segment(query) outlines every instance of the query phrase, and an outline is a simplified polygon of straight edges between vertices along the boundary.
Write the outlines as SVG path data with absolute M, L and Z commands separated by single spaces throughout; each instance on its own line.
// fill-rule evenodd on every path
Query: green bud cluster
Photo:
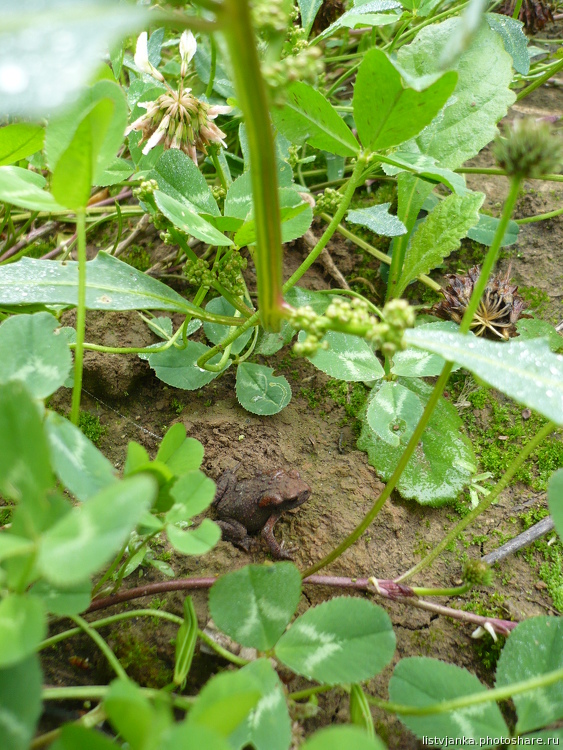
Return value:
M 223 201 L 226 196 L 226 189 L 220 185 L 216 185 L 211 187 L 212 194 L 216 201 Z
M 323 315 L 319 315 L 309 306 L 298 308 L 293 311 L 289 319 L 293 327 L 306 331 L 308 337 L 294 345 L 294 351 L 301 356 L 311 356 L 320 348 L 327 349 L 327 341 L 320 341 L 329 329 L 361 336 L 378 348 L 387 356 L 391 356 L 398 350 L 405 348 L 403 337 L 404 330 L 414 325 L 414 311 L 405 300 L 392 300 L 383 308 L 383 317 L 381 321 L 370 314 L 367 301 L 357 298 L 350 300 L 335 296 Z
M 138 187 L 134 188 L 132 192 L 135 197 L 142 201 L 146 201 L 148 199 L 153 195 L 154 191 L 158 189 L 158 184 L 156 180 L 153 179 L 149 180 L 143 180 Z
M 463 581 L 468 584 L 484 586 L 490 586 L 492 582 L 492 572 L 487 564 L 478 559 L 472 559 L 466 562 L 462 575 Z
M 515 121 L 512 126 L 506 129 L 504 138 L 497 139 L 494 149 L 494 154 L 499 166 L 505 170 L 508 175 L 519 178 L 533 178 L 558 171 L 563 159 L 563 151 L 561 139 L 555 136 L 549 123 L 536 121 L 529 118 Z
M 241 256 L 240 252 L 233 250 L 227 254 L 220 264 L 217 275 L 218 281 L 229 291 L 236 296 L 240 296 L 244 294 L 245 288 L 242 272 L 247 266 L 247 259 Z
M 313 83 L 323 69 L 323 64 L 321 59 L 322 51 L 317 47 L 308 45 L 297 53 L 288 56 L 280 60 L 264 66 L 263 71 L 264 78 L 274 94 L 275 105 L 281 106 L 284 102 L 283 92 L 287 85 L 296 81 L 302 81 Z
M 170 226 L 170 222 L 163 214 L 159 212 L 155 212 L 151 217 L 151 221 L 157 231 L 167 231 Z
M 209 262 L 198 257 L 196 260 L 188 259 L 184 265 L 183 272 L 191 286 L 198 286 L 210 287 L 216 279 L 213 272 L 210 268 Z
M 323 194 L 316 199 L 316 204 L 314 210 L 314 214 L 317 215 L 324 213 L 334 214 L 338 209 L 342 200 L 342 194 L 335 189 L 331 188 L 326 188 Z
M 253 26 L 260 33 L 264 33 L 268 35 L 275 34 L 281 34 L 285 32 L 289 22 L 289 16 L 283 5 L 287 5 L 284 0 L 254 0 L 251 11 Z

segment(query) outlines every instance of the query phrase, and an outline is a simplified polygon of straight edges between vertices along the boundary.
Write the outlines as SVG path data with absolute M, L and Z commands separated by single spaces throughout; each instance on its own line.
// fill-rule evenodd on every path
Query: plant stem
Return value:
M 211 97 L 213 90 L 214 83 L 216 71 L 217 53 L 217 48 L 213 34 L 209 34 L 209 38 L 211 53 L 210 68 L 210 72 L 207 86 L 205 94 L 207 99 Z
M 401 582 L 429 566 L 452 541 L 485 510 L 492 504 L 509 483 L 513 476 L 528 457 L 541 443 L 547 436 L 558 427 L 554 422 L 548 422 L 526 445 L 513 461 L 503 476 L 492 491 L 466 516 L 459 522 L 431 552 L 416 565 L 398 578 L 396 582 Z
M 78 255 L 78 296 L 76 316 L 76 343 L 74 359 L 74 382 L 72 396 L 71 421 L 74 425 L 78 425 L 82 385 L 85 327 L 86 299 L 86 241 L 85 218 L 85 208 L 79 208 L 76 213 L 76 226 L 78 241 L 77 247 Z
M 515 220 L 518 225 L 532 223 L 556 217 L 563 214 L 563 207 L 552 211 L 537 215 Z
M 500 176 L 508 176 L 505 170 L 497 168 L 488 168 L 467 167 L 454 170 L 456 173 L 463 174 L 478 174 Z M 545 174 L 540 177 L 526 178 L 529 179 L 538 179 L 544 181 L 548 181 L 563 182 L 563 175 L 559 174 Z
M 293 287 L 313 264 L 335 232 L 339 224 L 347 210 L 353 197 L 355 191 L 360 181 L 361 174 L 367 163 L 367 156 L 364 154 L 360 154 L 345 190 L 339 207 L 324 233 L 308 256 L 283 286 L 283 292 L 285 293 Z
M 519 101 L 550 79 L 553 75 L 563 68 L 563 60 L 560 60 L 552 66 L 551 69 L 537 79 L 528 86 L 520 91 L 517 95 L 516 99 Z
M 460 586 L 447 588 L 435 588 L 413 587 L 412 590 L 415 595 L 420 596 L 444 596 L 451 597 L 460 596 L 468 592 L 474 585 L 470 583 L 467 583 Z
M 263 79 L 247 0 L 223 0 L 224 33 L 228 45 L 238 98 L 238 104 L 244 115 L 248 142 L 249 154 L 252 165 L 251 175 L 256 232 L 256 246 L 254 256 L 257 275 L 258 303 L 261 321 L 265 330 L 279 331 L 283 300 L 281 291 L 283 255 L 277 179 L 277 165 L 265 84 Z
M 517 20 L 519 18 L 521 7 L 522 9 L 522 4 L 523 0 L 517 0 L 515 4 L 514 10 L 512 16 L 512 18 Z
M 535 677 L 498 688 L 482 691 L 450 700 L 424 706 L 403 705 L 385 701 L 366 694 L 368 702 L 386 711 L 407 716 L 425 716 L 445 713 L 489 702 L 506 700 L 514 696 L 533 690 L 537 690 L 547 687 L 563 680 L 563 669 L 558 669 Z
M 104 640 L 91 626 L 88 622 L 78 615 L 74 615 L 70 617 L 96 644 L 102 652 L 118 677 L 125 680 L 129 680 L 127 674 L 119 661 L 113 652 Z
M 396 486 L 407 464 L 415 450 L 446 385 L 454 363 L 446 362 L 432 392 L 421 417 L 393 473 L 380 496 L 357 527 L 332 551 L 320 561 L 305 571 L 302 576 L 307 577 L 332 562 L 351 546 L 371 524 Z M 496 261 L 505 232 L 517 198 L 521 182 L 520 178 L 513 178 L 507 199 L 491 245 L 484 260 L 480 276 L 474 288 L 460 326 L 460 334 L 468 332 L 491 271 Z
M 96 699 L 103 700 L 111 690 L 111 685 L 95 685 L 93 686 L 57 687 L 43 688 L 41 697 L 43 701 L 54 700 L 81 700 Z M 172 700 L 172 705 L 177 708 L 188 710 L 193 704 L 196 698 L 189 696 L 182 696 L 173 694 L 169 694 Z M 138 688 L 142 694 L 149 698 L 156 698 L 163 695 L 162 691 L 154 688 Z
M 302 700 L 311 697 L 311 696 L 327 692 L 335 688 L 335 685 L 319 685 L 309 688 L 305 689 L 291 693 L 287 696 L 289 700 L 296 701 Z

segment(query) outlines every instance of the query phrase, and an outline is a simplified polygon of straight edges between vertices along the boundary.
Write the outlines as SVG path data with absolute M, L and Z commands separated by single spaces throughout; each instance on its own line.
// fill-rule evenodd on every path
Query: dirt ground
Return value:
M 264 361 L 289 379 L 294 394 L 291 403 L 278 415 L 260 418 L 245 411 L 236 401 L 234 368 L 199 391 L 190 392 L 168 387 L 157 379 L 147 363 L 132 355 L 86 354 L 82 409 L 98 417 L 105 431 L 98 446 L 119 469 L 124 463 L 128 440 L 140 441 L 154 457 L 163 432 L 178 420 L 184 424 L 188 435 L 201 441 L 206 451 L 202 469 L 214 479 L 240 461 L 240 478 L 276 468 L 296 468 L 313 489 L 308 503 L 283 517 L 276 527 L 276 535 L 292 550 L 297 564 L 302 570 L 329 552 L 356 526 L 384 487 L 363 453 L 355 448 L 353 421 L 333 399 L 318 397 L 318 403 L 311 405 L 311 394 L 326 394 L 328 378 L 304 360 L 292 358 L 288 347 Z M 394 578 L 412 566 L 460 517 L 452 508 L 424 508 L 394 495 L 361 540 L 325 572 L 342 576 Z M 377 695 L 387 699 L 387 685 L 393 666 L 402 657 L 418 655 L 432 656 L 467 668 L 491 686 L 494 675 L 488 666 L 495 653 L 489 642 L 471 640 L 472 628 L 407 606 L 380 601 L 392 618 L 397 638 L 395 661 L 368 686 Z M 514 282 L 541 290 L 547 295 L 544 316 L 553 323 L 563 319 L 563 216 L 523 226 L 517 245 L 504 252 L 501 269 L 511 262 Z M 545 497 L 518 483 L 502 495 L 499 503 L 465 534 L 457 549 L 446 553 L 424 575 L 424 585 L 451 585 L 460 578 L 461 556 L 478 557 L 500 545 L 493 529 L 514 537 L 523 527 L 514 521 L 514 507 L 527 502 L 536 507 L 545 506 Z M 173 667 L 175 627 L 143 618 L 103 632 L 133 678 L 144 684 L 167 684 Z M 552 600 L 524 555 L 518 554 L 496 566 L 495 582 L 489 593 L 500 615 L 513 619 L 557 613 Z M 112 678 L 102 656 L 92 650 L 85 639 L 75 638 L 44 654 L 45 681 L 52 685 L 97 683 Z M 176 577 L 219 575 L 270 557 L 259 541 L 250 555 L 223 541 L 210 554 L 198 559 L 173 554 L 169 562 Z M 149 344 L 155 340 L 136 313 L 88 315 L 87 341 L 121 346 Z M 514 218 L 546 212 L 562 206 L 563 183 L 534 181 L 526 184 Z M 303 723 L 307 734 L 324 725 L 348 720 L 348 697 L 335 691 L 319 697 L 319 712 Z M 542 87 L 514 108 L 512 114 L 563 115 L 563 100 L 559 87 Z M 423 745 L 396 720 L 374 709 L 376 729 L 391 748 L 417 748 Z M 469 175 L 469 187 L 487 192 L 486 208 L 497 214 L 508 189 L 506 178 Z M 213 656 L 198 653 L 186 692 L 192 692 L 225 664 Z M 345 273 L 351 273 L 349 258 L 361 259 L 347 241 L 337 239 L 332 246 L 333 258 Z M 302 596 L 299 612 L 341 592 L 309 585 Z M 320 266 L 313 266 L 300 285 L 314 289 L 329 288 L 333 282 Z M 143 567 L 124 582 L 127 588 L 164 578 L 154 567 Z M 156 605 L 181 615 L 183 592 L 162 596 Z M 298 242 L 287 251 L 286 274 L 290 274 L 303 258 Z M 52 398 L 50 406 L 66 414 L 70 404 L 70 392 L 62 390 Z M 206 592 L 193 593 L 201 627 L 207 622 Z M 89 657 L 91 669 L 80 670 L 68 661 L 72 656 Z M 472 164 L 493 166 L 491 156 L 485 151 Z M 286 686 L 292 692 L 307 683 L 297 677 Z M 463 600 L 441 600 L 452 607 L 462 607 Z M 152 606 L 149 598 L 129 606 Z

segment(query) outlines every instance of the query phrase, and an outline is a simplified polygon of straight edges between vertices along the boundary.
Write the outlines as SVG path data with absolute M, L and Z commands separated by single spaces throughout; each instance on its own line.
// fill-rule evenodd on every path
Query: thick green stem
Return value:
M 74 383 L 72 395 L 71 420 L 73 424 L 78 425 L 82 385 L 85 327 L 86 299 L 86 243 L 85 210 L 82 208 L 77 210 L 76 219 L 78 262 L 78 296 L 76 316 L 76 344 L 74 358 Z
M 95 685 L 91 686 L 57 687 L 43 688 L 41 696 L 43 701 L 56 700 L 83 700 L 94 699 L 103 700 L 108 694 L 112 688 L 111 685 Z M 188 711 L 196 700 L 196 696 L 184 696 L 169 694 L 173 707 Z M 138 688 L 143 695 L 150 699 L 157 699 L 163 695 L 162 690 L 151 688 Z
M 283 301 L 281 288 L 283 255 L 277 179 L 277 165 L 266 90 L 263 79 L 247 0 L 224 0 L 224 31 L 230 53 L 239 106 L 244 115 L 250 159 L 252 164 L 251 173 L 256 234 L 255 262 L 257 275 L 258 305 L 262 324 L 265 329 L 275 331 L 279 329 Z
M 421 417 L 392 475 L 380 496 L 358 526 L 342 541 L 340 545 L 320 561 L 303 573 L 303 577 L 311 575 L 332 562 L 350 547 L 360 537 L 373 521 L 396 486 L 407 464 L 415 450 L 446 385 L 454 363 L 446 362 L 432 392 Z M 509 194 L 504 206 L 502 215 L 498 225 L 490 248 L 485 258 L 480 276 L 474 289 L 460 326 L 460 333 L 468 332 L 491 271 L 495 263 L 518 193 L 521 182 L 518 178 L 513 178 Z
M 400 582 L 414 575 L 430 565 L 441 553 L 447 546 L 457 538 L 459 534 L 493 503 L 508 484 L 523 463 L 527 459 L 549 434 L 555 430 L 557 426 L 552 422 L 548 422 L 536 435 L 533 439 L 529 441 L 512 463 L 494 488 L 468 515 L 464 517 L 426 557 L 396 580 Z
M 563 68 L 563 60 L 561 60 L 556 63 L 543 75 L 534 81 L 528 86 L 520 91 L 517 96 L 517 101 L 519 101 L 531 93 L 550 79 L 556 73 Z

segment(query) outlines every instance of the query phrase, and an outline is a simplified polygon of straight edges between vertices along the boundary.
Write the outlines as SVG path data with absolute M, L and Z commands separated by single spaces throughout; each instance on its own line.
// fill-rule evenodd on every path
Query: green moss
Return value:
M 137 245 L 132 245 L 126 252 L 121 255 L 120 259 L 140 271 L 145 272 L 152 264 L 151 257 L 147 250 Z
M 106 432 L 106 428 L 100 423 L 99 417 L 96 416 L 87 412 L 80 412 L 78 425 L 84 435 L 96 445 L 98 445 L 101 438 Z
M 530 286 L 519 286 L 518 289 L 519 294 L 526 300 L 528 308 L 532 309 L 539 317 L 543 317 L 548 311 L 550 304 L 550 299 L 548 294 L 544 291 L 536 287 Z
M 176 414 L 180 415 L 185 406 L 185 405 L 176 398 L 172 398 L 171 403 L 171 405 Z
M 172 676 L 171 672 L 163 666 L 158 656 L 156 645 L 150 643 L 150 632 L 156 630 L 160 623 L 144 622 L 143 640 L 139 640 L 131 627 L 130 623 L 121 623 L 118 630 L 112 632 L 113 646 L 113 651 L 130 677 L 143 686 L 161 688 L 170 683 Z

